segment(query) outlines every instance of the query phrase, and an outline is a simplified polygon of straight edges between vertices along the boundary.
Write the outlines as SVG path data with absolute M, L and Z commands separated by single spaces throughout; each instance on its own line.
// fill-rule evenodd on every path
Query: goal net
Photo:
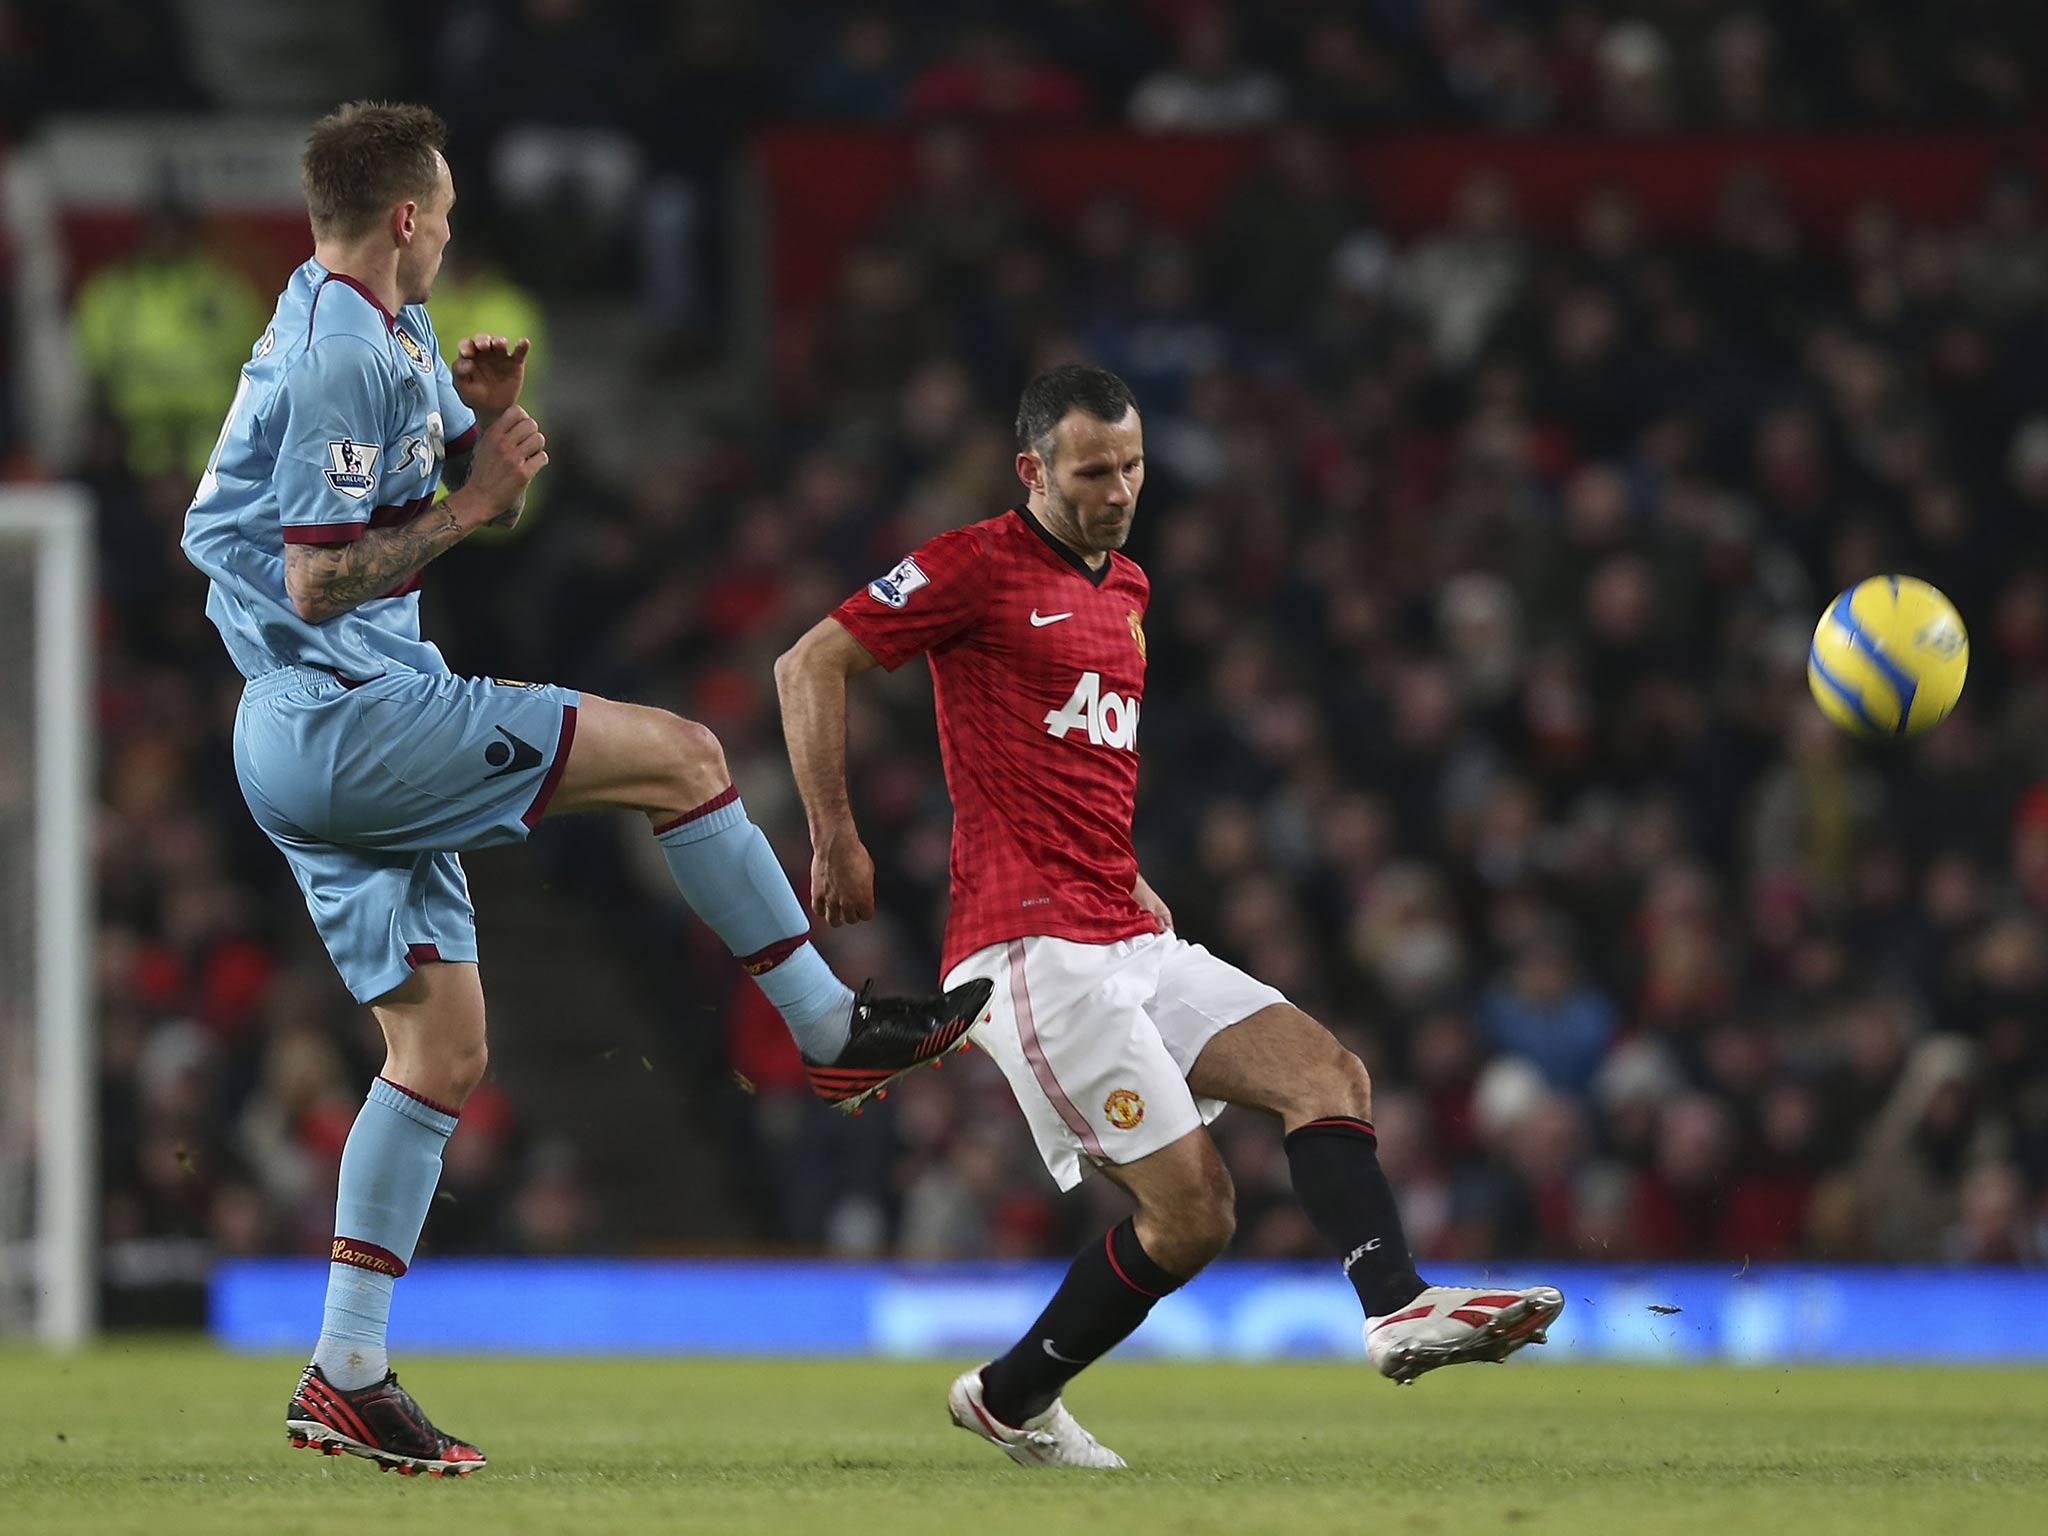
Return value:
M 94 1153 L 96 1133 L 93 1032 L 89 996 L 91 873 L 88 844 L 90 696 L 91 507 L 84 492 L 68 487 L 0 488 L 0 807 L 0 1335 L 34 1332 L 50 1345 L 73 1346 L 92 1335 L 96 1308 Z

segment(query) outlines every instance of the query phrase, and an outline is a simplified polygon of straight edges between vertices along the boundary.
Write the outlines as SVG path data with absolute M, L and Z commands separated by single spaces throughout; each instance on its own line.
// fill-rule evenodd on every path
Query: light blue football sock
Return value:
M 762 832 L 749 820 L 735 788 L 730 788 L 703 807 L 658 829 L 656 834 L 678 889 L 696 914 L 717 933 L 776 1007 L 804 1055 L 821 1063 L 835 1060 L 847 1042 L 854 997 L 809 941 L 810 921 Z
M 351 1391 L 378 1381 L 388 1370 L 386 1338 L 393 1283 L 409 1266 L 442 1169 L 442 1149 L 457 1123 L 455 1116 L 379 1076 L 347 1139 L 340 1166 L 335 1229 L 321 1335 L 312 1359 L 333 1386 Z

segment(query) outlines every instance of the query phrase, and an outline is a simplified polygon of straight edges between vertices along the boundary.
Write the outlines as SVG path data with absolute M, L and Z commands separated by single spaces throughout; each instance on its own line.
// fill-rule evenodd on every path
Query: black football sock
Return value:
M 1069 1380 L 1132 1333 L 1145 1319 L 1155 1302 L 1184 1283 L 1159 1267 L 1143 1250 L 1131 1220 L 1126 1219 L 1077 1256 L 1048 1306 L 1012 1349 L 983 1370 L 984 1399 L 991 1414 L 1013 1428 L 1052 1405 Z
M 1344 1268 L 1369 1317 L 1393 1313 L 1425 1288 L 1408 1250 L 1395 1198 L 1377 1157 L 1377 1136 L 1369 1122 L 1346 1116 L 1329 1116 L 1307 1122 L 1284 1138 L 1295 1190 L 1305 1214 L 1343 1259 Z

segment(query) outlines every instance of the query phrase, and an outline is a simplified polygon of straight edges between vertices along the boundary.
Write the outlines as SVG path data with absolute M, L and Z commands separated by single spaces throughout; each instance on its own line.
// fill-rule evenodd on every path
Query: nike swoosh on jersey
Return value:
M 1043 627 L 1063 620 L 1072 617 L 1071 611 L 1041 616 L 1034 607 L 1028 619 L 1033 627 Z

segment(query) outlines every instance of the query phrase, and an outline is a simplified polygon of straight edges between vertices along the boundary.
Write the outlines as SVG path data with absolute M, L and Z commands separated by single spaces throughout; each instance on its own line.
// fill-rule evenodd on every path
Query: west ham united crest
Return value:
M 433 372 L 433 363 L 422 343 L 412 336 L 402 324 L 394 328 L 394 333 L 400 348 L 418 369 L 424 372 Z

